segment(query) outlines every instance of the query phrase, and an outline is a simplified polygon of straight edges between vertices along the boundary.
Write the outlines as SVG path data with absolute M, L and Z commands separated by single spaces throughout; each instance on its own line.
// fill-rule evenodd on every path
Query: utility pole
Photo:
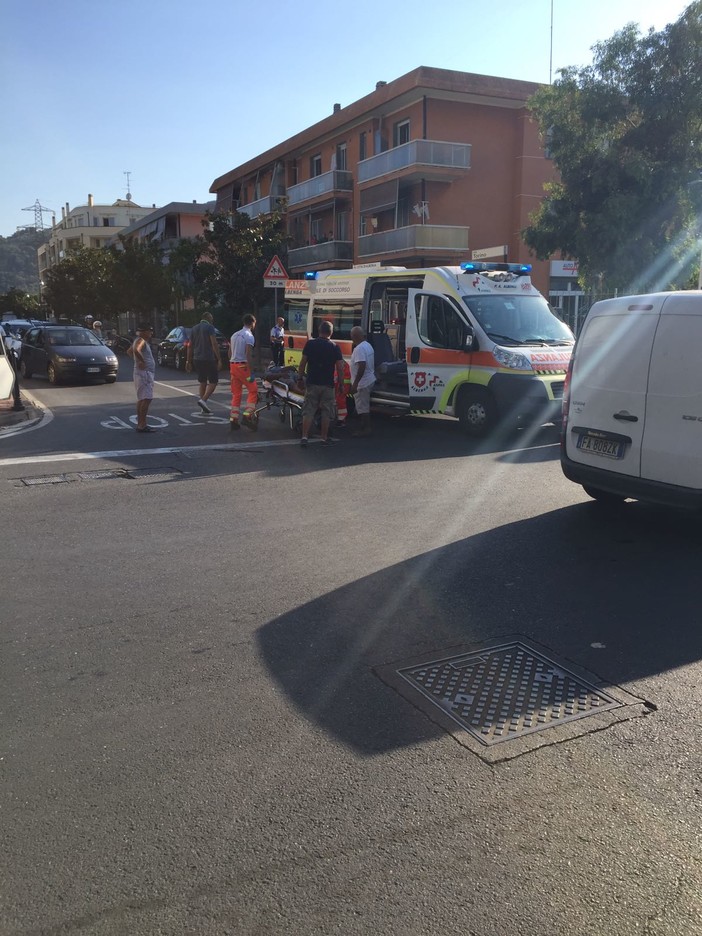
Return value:
M 25 211 L 33 211 L 35 216 L 35 221 L 34 226 L 37 231 L 44 231 L 43 218 L 43 213 L 54 214 L 53 210 L 45 207 L 41 205 L 37 198 L 34 205 L 21 209 Z M 30 227 L 28 225 L 24 227 Z

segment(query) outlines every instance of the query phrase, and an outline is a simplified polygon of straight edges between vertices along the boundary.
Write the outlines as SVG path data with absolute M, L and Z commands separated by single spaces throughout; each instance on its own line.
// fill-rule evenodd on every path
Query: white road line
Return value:
M 284 446 L 295 446 L 300 447 L 299 439 L 256 441 L 245 443 L 217 444 L 198 446 L 174 446 L 170 447 L 114 450 L 98 452 L 74 452 L 0 459 L 0 467 L 8 467 L 29 464 L 47 464 L 55 462 L 61 462 L 129 457 L 183 453 L 196 453 L 210 451 L 239 451 L 256 450 Z
M 155 384 L 169 389 L 174 390 L 193 397 L 199 398 L 199 393 L 195 393 L 177 386 L 166 384 L 168 383 L 156 380 Z M 230 405 L 228 403 L 224 403 L 214 398 L 214 395 L 207 400 L 207 403 L 214 403 L 228 410 L 230 409 Z

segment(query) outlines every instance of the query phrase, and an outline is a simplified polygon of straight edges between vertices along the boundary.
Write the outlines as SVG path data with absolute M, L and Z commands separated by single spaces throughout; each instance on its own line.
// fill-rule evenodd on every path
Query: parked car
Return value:
M 191 327 L 177 326 L 171 330 L 165 338 L 158 344 L 156 356 L 158 364 L 163 365 L 173 364 L 176 369 L 184 369 L 187 357 L 187 352 L 190 341 Z M 217 341 L 222 359 L 223 368 L 228 368 L 229 364 L 230 348 L 229 340 L 217 329 L 215 329 Z
M 18 319 L 3 319 L 1 324 L 5 334 L 5 340 L 6 346 L 16 351 L 18 356 L 21 349 L 22 338 L 30 328 L 47 324 L 38 320 Z
M 113 383 L 117 380 L 118 362 L 116 355 L 90 330 L 81 326 L 46 325 L 30 328 L 24 336 L 20 354 L 20 374 L 28 380 L 35 374 L 47 376 L 50 382 L 55 384 L 64 379 L 103 379 L 108 383 Z

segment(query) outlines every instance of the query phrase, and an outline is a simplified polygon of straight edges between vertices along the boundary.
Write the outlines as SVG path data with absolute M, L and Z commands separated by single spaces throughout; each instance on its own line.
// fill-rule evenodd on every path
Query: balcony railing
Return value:
M 247 214 L 252 219 L 262 214 L 269 214 L 276 210 L 277 204 L 277 198 L 269 195 L 252 202 L 239 206 L 237 210 L 241 213 Z
M 362 236 L 359 239 L 358 253 L 360 257 L 417 250 L 433 250 L 467 252 L 469 239 L 469 228 L 465 227 L 415 224 L 409 226 Z
M 287 193 L 289 206 L 293 206 L 320 196 L 337 192 L 351 192 L 353 185 L 353 177 L 351 172 L 344 170 L 332 170 L 288 188 Z
M 358 182 L 365 182 L 399 170 L 406 169 L 414 166 L 441 167 L 457 169 L 470 169 L 471 145 L 427 140 L 414 140 L 371 157 L 358 163 Z
M 288 262 L 290 267 L 302 267 L 313 266 L 321 263 L 338 262 L 351 262 L 353 258 L 353 243 L 349 241 L 329 241 L 321 243 L 288 250 Z

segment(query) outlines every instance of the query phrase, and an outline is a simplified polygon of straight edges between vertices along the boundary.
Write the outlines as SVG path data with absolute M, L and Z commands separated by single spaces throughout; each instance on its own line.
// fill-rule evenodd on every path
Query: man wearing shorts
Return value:
M 142 323 L 137 328 L 137 336 L 127 353 L 134 360 L 134 381 L 137 399 L 137 420 L 136 431 L 141 433 L 154 432 L 155 430 L 147 425 L 147 416 L 149 407 L 154 395 L 155 361 L 149 344 L 153 334 L 153 328 L 150 324 Z
M 357 437 L 362 437 L 371 435 L 370 414 L 370 397 L 372 388 L 376 381 L 375 373 L 374 350 L 371 344 L 367 341 L 363 329 L 359 326 L 354 326 L 350 333 L 353 347 L 351 361 L 352 386 L 350 391 L 354 396 L 355 410 L 360 419 L 360 428 L 352 434 Z
M 326 445 L 333 441 L 328 435 L 329 426 L 335 411 L 334 375 L 336 370 L 339 383 L 343 386 L 344 377 L 342 352 L 339 347 L 331 341 L 333 326 L 329 321 L 321 321 L 319 327 L 319 338 L 308 340 L 304 347 L 299 372 L 301 381 L 307 378 L 306 390 L 302 413 L 302 433 L 301 446 L 307 446 L 309 432 L 317 410 L 321 409 L 321 440 Z
M 212 415 L 212 411 L 207 405 L 207 401 L 216 388 L 222 363 L 214 326 L 212 313 L 204 311 L 200 323 L 192 328 L 187 352 L 186 367 L 186 372 L 190 373 L 193 369 L 193 362 L 199 384 L 199 394 L 198 405 L 205 415 Z

